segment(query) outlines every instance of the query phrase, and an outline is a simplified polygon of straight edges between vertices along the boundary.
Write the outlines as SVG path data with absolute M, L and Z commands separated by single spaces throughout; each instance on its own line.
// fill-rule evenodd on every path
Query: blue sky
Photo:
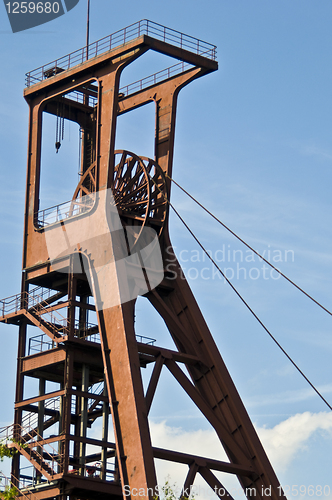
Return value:
M 91 0 L 91 42 L 145 18 L 217 45 L 219 70 L 190 84 L 179 95 L 174 162 L 174 178 L 256 249 L 272 259 L 273 263 L 309 293 L 331 310 L 332 254 L 331 216 L 332 116 L 331 28 L 332 6 L 330 0 L 257 0 L 153 1 L 124 0 L 121 4 L 109 0 Z M 203 313 L 252 419 L 257 427 L 282 485 L 331 486 L 332 416 L 328 409 L 303 380 L 226 284 L 215 274 L 192 239 L 173 214 L 170 223 L 171 239 Z M 0 298 L 19 292 L 22 244 L 28 122 L 28 108 L 22 96 L 26 72 L 83 46 L 85 42 L 86 1 L 80 0 L 78 6 L 65 15 L 45 25 L 12 35 L 4 7 L 0 7 L 1 81 L 0 128 L 1 146 L 0 165 L 1 195 Z M 172 201 L 205 246 L 215 256 L 234 284 L 278 340 L 327 399 L 332 403 L 331 358 L 331 318 L 283 280 L 264 274 L 260 260 L 245 263 L 246 250 L 173 186 Z M 165 372 L 152 408 L 151 425 L 154 443 L 167 446 L 171 443 L 191 451 L 220 456 L 210 429 Z M 16 363 L 17 328 L 1 324 L 1 402 L 0 426 L 12 422 Z M 117 148 L 131 148 L 136 154 L 153 155 L 153 112 L 148 106 L 119 120 Z M 156 338 L 159 344 L 170 345 L 163 324 L 142 300 L 138 301 L 137 332 Z M 123 84 L 128 83 L 172 64 L 162 58 L 150 55 L 123 74 Z M 160 483 L 168 472 L 178 482 L 178 470 L 160 469 Z

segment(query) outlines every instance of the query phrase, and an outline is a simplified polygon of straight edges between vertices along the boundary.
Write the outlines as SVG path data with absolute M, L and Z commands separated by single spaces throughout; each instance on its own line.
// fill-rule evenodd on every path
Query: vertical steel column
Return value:
M 45 400 L 43 400 L 38 402 L 38 433 L 41 438 L 43 437 L 44 425 L 44 417 L 45 411 L 44 413 L 45 405 Z M 41 377 L 39 380 L 39 396 L 41 396 L 45 395 L 46 383 L 46 379 Z
M 73 354 L 69 348 L 66 352 L 66 358 L 64 370 L 64 387 L 65 393 L 63 399 L 64 404 L 63 405 L 62 434 L 63 433 L 65 437 L 65 441 L 62 441 L 63 445 L 61 445 L 62 463 L 62 472 L 67 474 L 69 469 L 70 453 L 70 439 L 71 417 L 72 394 L 73 382 L 73 373 L 74 369 Z
M 64 403 L 65 396 L 61 395 L 59 399 L 59 412 L 58 433 L 59 437 L 62 433 L 64 420 L 64 416 L 65 402 Z M 58 450 L 60 457 L 63 452 L 64 452 L 65 448 L 62 441 L 61 440 L 58 444 Z M 60 474 L 63 466 L 63 463 L 61 463 L 61 458 L 58 463 L 57 472 Z M 61 386 L 61 390 L 65 389 L 64 388 L 64 384 L 62 381 Z
M 79 325 L 79 336 L 80 338 L 84 337 L 84 333 L 86 329 L 87 325 L 88 313 L 88 309 L 87 309 L 83 307 L 79 307 L 79 321 L 78 319 Z M 85 305 L 88 303 L 88 297 L 86 296 L 80 296 L 80 304 Z
M 17 357 L 17 377 L 15 397 L 15 402 L 19 402 L 23 400 L 24 390 L 24 375 L 22 372 L 22 361 L 26 354 L 27 330 L 27 325 L 26 321 L 22 320 L 21 321 L 19 328 L 18 354 Z M 14 422 L 13 439 L 19 440 L 21 435 L 22 415 L 22 410 L 19 406 L 19 408 L 15 408 L 14 415 Z M 12 463 L 12 483 L 14 486 L 18 486 L 17 479 L 19 479 L 20 471 L 20 454 L 18 453 L 14 455 Z
M 109 404 L 105 401 L 103 402 L 102 425 L 102 440 L 106 442 L 108 441 L 109 416 Z M 106 479 L 107 459 L 107 446 L 102 448 L 101 457 L 101 471 L 100 473 L 101 479 Z M 104 384 L 104 388 L 103 395 L 107 397 L 107 386 L 105 380 Z
M 74 274 L 74 266 L 75 258 L 78 256 L 72 255 L 70 258 L 70 271 L 68 277 L 68 299 L 69 303 L 67 315 L 67 320 L 69 331 L 69 338 L 74 338 L 75 322 L 75 311 L 76 307 L 75 306 L 77 286 L 77 280 Z
M 43 439 L 44 427 L 45 405 L 45 400 L 42 400 L 38 402 L 38 420 L 37 429 L 38 435 L 37 439 L 38 441 L 42 439 Z M 44 396 L 46 387 L 46 379 L 41 377 L 39 380 L 39 396 Z M 37 473 L 37 483 L 41 483 L 41 475 Z M 41 456 L 43 455 L 43 449 L 42 447 L 38 447 L 38 451 Z
M 80 408 L 81 412 L 80 417 L 80 437 L 84 439 L 86 438 L 87 429 L 88 413 L 88 400 L 89 378 L 89 366 L 83 363 L 82 368 L 82 380 L 81 391 L 87 395 L 81 397 L 81 401 Z M 80 469 L 80 473 L 83 477 L 85 474 L 85 465 L 86 447 L 86 443 L 82 440 L 80 444 L 80 455 L 79 462 L 81 466 Z

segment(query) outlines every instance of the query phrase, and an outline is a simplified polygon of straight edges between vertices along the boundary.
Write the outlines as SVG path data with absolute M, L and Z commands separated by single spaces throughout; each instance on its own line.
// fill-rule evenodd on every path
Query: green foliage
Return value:
M 12 458 L 19 452 L 13 447 L 9 447 L 7 441 L 2 441 L 0 444 L 0 461 L 2 462 L 5 457 Z M 15 500 L 18 494 L 18 490 L 15 486 L 11 485 L 7 485 L 0 493 L 0 500 Z M 28 446 L 25 444 L 21 444 L 18 440 L 11 439 L 10 441 L 18 443 L 23 447 Z M 0 480 L 1 483 L 1 477 Z
M 18 453 L 17 449 L 8 446 L 7 442 L 3 441 L 1 442 L 0 443 L 0 461 L 2 462 L 4 458 L 4 457 L 13 458 L 16 453 Z M 20 441 L 16 439 L 13 438 L 8 441 L 19 444 L 23 449 L 25 449 L 29 448 L 29 445 Z
M 179 500 L 179 497 L 177 496 L 176 491 L 178 489 L 175 483 L 171 484 L 169 479 L 165 479 L 165 483 L 163 487 L 159 488 L 159 499 L 157 495 L 152 500 Z M 191 494 L 189 498 L 185 496 L 181 496 L 180 499 L 181 500 L 195 500 L 193 496 Z
M 167 480 L 166 480 L 164 485 L 159 492 L 160 496 L 159 498 L 165 500 L 177 500 L 176 494 L 175 494 L 174 490 L 176 487 L 176 485 L 171 485 L 169 481 Z M 154 500 L 157 500 L 158 497 L 155 497 Z
M 0 461 L 3 461 L 4 457 L 13 458 L 13 457 L 17 452 L 18 451 L 14 448 L 9 448 L 8 445 L 3 442 L 0 442 Z
M 6 486 L 4 490 L 2 491 L 0 491 L 0 499 L 5 500 L 15 500 L 16 496 L 18 491 L 16 487 L 12 486 Z
M 25 449 L 29 449 L 29 445 L 28 444 L 17 439 L 12 438 L 11 440 L 13 443 L 17 443 L 21 448 Z M 17 451 L 18 450 L 14 450 L 14 455 Z
M 0 442 L 0 461 L 2 462 L 5 457 L 12 458 L 13 458 L 17 451 L 15 448 L 9 448 L 7 444 L 4 442 Z M 7 485 L 3 491 L 0 491 L 0 499 L 3 500 L 15 500 L 15 498 L 17 494 L 17 489 L 16 487 Z

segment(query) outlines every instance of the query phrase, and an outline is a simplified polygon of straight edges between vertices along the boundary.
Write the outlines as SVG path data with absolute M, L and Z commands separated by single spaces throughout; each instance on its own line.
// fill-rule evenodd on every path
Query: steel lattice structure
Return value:
M 284 498 L 278 481 L 192 293 L 170 248 L 167 213 L 171 187 L 167 175 L 172 175 L 176 105 L 180 90 L 194 80 L 218 69 L 215 46 L 144 20 L 56 61 L 27 74 L 27 87 L 24 94 L 30 109 L 23 261 L 22 292 L 1 302 L 0 321 L 19 325 L 19 341 L 14 425 L 5 430 L 8 445 L 19 451 L 13 458 L 12 481 L 19 489 L 18 496 L 34 499 L 63 498 L 122 498 L 125 485 L 133 498 L 138 490 L 148 492 L 139 498 L 152 498 L 157 483 L 154 460 L 160 459 L 189 465 L 188 474 L 183 479 L 183 492 L 190 488 L 199 473 L 221 498 L 222 485 L 214 473 L 220 471 L 237 476 L 248 498 Z M 164 272 L 159 284 L 146 290 L 145 296 L 163 319 L 176 346 L 176 351 L 156 346 L 151 338 L 136 337 L 134 322 L 135 298 L 105 307 L 109 295 L 119 292 L 119 273 L 100 285 L 101 277 L 92 271 L 89 280 L 84 270 L 92 269 L 104 251 L 108 260 L 115 259 L 123 242 L 116 230 L 98 243 L 98 251 L 92 255 L 86 242 L 79 240 L 50 260 L 50 247 L 47 243 L 47 231 L 54 228 L 70 237 L 72 228 L 91 219 L 95 209 L 95 196 L 110 189 L 123 226 L 132 237 L 130 248 L 133 253 L 143 238 L 143 230 L 150 228 L 158 236 Z M 167 368 L 215 430 L 230 460 L 222 461 L 153 447 L 151 443 L 148 415 L 163 367 Z M 81 163 L 80 180 L 70 202 L 40 211 L 40 180 L 42 168 L 43 120 L 47 116 L 57 117 L 57 152 L 60 147 L 61 123 L 68 120 L 79 125 L 81 133 Z M 150 102 L 155 103 L 155 156 L 152 160 L 127 151 L 115 151 L 115 137 L 118 117 Z M 169 56 L 181 62 L 121 89 L 120 79 L 123 69 L 150 50 Z M 141 371 L 149 362 L 154 365 L 147 391 L 143 391 Z M 93 427 L 99 421 L 99 437 L 89 437 L 89 428 Z M 115 442 L 108 441 L 109 419 L 113 422 Z M 173 271 L 171 275 L 167 270 L 171 262 Z M 96 307 L 101 300 L 104 306 Z

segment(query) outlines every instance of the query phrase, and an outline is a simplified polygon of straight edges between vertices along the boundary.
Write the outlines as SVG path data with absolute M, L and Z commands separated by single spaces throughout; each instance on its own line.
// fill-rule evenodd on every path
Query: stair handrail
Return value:
M 34 295 L 33 296 L 28 292 L 23 292 L 27 299 L 27 310 L 35 312 L 38 316 L 42 316 L 44 314 L 49 314 L 52 319 L 57 320 L 61 323 L 62 322 L 66 323 L 66 326 L 62 326 L 56 330 L 64 330 L 68 332 L 68 321 L 67 317 L 63 316 L 58 310 L 56 312 L 59 317 L 55 316 L 55 311 L 49 311 L 48 308 L 43 305 L 43 302 L 46 303 L 45 299 L 43 299 L 42 295 L 38 296 Z M 34 303 L 30 306 L 30 298 L 39 299 L 39 301 Z M 51 320 L 52 325 L 55 326 L 55 320 L 53 324 Z
M 23 483 L 12 474 L 11 475 L 11 479 L 4 475 L 2 471 L 0 471 L 0 477 L 4 478 L 5 480 L 5 486 L 9 485 L 10 486 L 15 487 L 15 488 L 20 495 L 21 496 L 28 500 L 31 500 L 32 498 L 37 500 L 37 497 L 31 492 L 28 493 L 29 497 L 24 493 L 23 489 L 26 489 L 23 484 L 23 488 L 21 488 L 12 483 L 14 482 L 13 481 L 19 485 Z
M 23 416 L 21 425 L 26 428 L 25 422 L 29 421 L 29 419 L 31 419 L 28 425 L 27 426 L 34 429 L 35 424 L 35 422 L 37 426 L 38 420 L 38 412 L 30 412 Z M 44 408 L 48 408 L 54 403 L 57 401 L 60 402 L 60 397 L 58 396 L 59 397 L 52 398 L 48 400 L 44 403 Z M 32 413 L 33 413 L 35 417 L 34 419 L 30 418 Z M 54 409 L 56 412 L 55 408 Z
M 50 476 L 52 477 L 57 474 L 54 469 L 55 461 L 58 466 L 60 464 L 55 458 L 61 459 L 64 455 L 59 453 L 51 444 L 48 444 L 54 453 L 53 455 L 49 453 L 41 443 L 41 441 L 45 439 L 37 432 L 33 429 L 30 429 L 15 423 L 1 429 L 0 431 L 6 431 L 6 436 L 1 440 L 6 442 L 11 440 L 11 447 L 15 447 L 17 448 L 22 447 L 30 456 L 33 459 L 31 451 L 42 461 L 40 465 L 42 469 L 42 463 L 46 464 L 51 470 Z M 19 438 L 23 441 L 21 442 L 14 438 L 14 436 L 18 431 L 20 432 Z M 46 462 L 51 462 L 53 466 L 51 466 Z M 38 452 L 38 448 L 41 450 L 42 454 Z M 29 451 L 26 451 L 28 447 Z M 28 435 L 29 439 L 26 438 Z M 50 458 L 45 458 L 45 456 Z M 37 441 L 35 438 L 36 435 Z
M 46 303 L 45 294 L 48 294 L 49 299 L 52 290 L 41 287 L 36 287 L 29 292 L 25 291 L 8 297 L 4 299 L 0 300 L 0 317 L 3 317 L 8 314 L 13 312 L 17 312 L 23 308 L 40 316 L 44 314 L 49 314 L 51 318 L 50 322 L 43 320 L 47 323 L 51 323 L 52 327 L 57 333 L 62 332 L 68 335 L 69 333 L 68 322 L 67 318 L 57 311 L 58 318 L 54 312 L 55 311 L 48 311 L 42 302 Z M 61 327 L 57 327 L 57 321 L 60 322 Z M 39 289 L 41 292 L 36 293 Z M 64 324 L 61 326 L 62 321 Z
M 58 313 L 58 316 L 62 316 L 60 318 L 55 315 L 53 311 L 49 311 L 41 306 L 37 308 L 32 306 L 29 310 L 30 313 L 35 313 L 39 320 L 42 321 L 48 325 L 50 325 L 54 332 L 58 334 L 58 333 L 62 334 L 67 335 L 69 334 L 68 319 L 64 317 Z M 42 316 L 44 314 L 50 314 L 50 321 L 45 320 Z M 60 321 L 62 321 L 66 324 L 61 325 Z M 40 312 L 43 308 L 43 312 Z
M 105 388 L 104 381 L 100 382 L 94 392 L 90 391 L 88 392 L 91 394 L 99 396 L 103 396 Z M 93 411 L 94 407 L 98 405 L 100 402 L 100 400 L 91 398 L 89 398 L 88 401 L 88 413 L 92 411 Z
M 20 293 L 5 298 L 1 300 L 0 301 L 0 316 L 3 317 L 8 314 L 12 312 L 16 312 L 21 309 L 21 304 L 22 294 Z

